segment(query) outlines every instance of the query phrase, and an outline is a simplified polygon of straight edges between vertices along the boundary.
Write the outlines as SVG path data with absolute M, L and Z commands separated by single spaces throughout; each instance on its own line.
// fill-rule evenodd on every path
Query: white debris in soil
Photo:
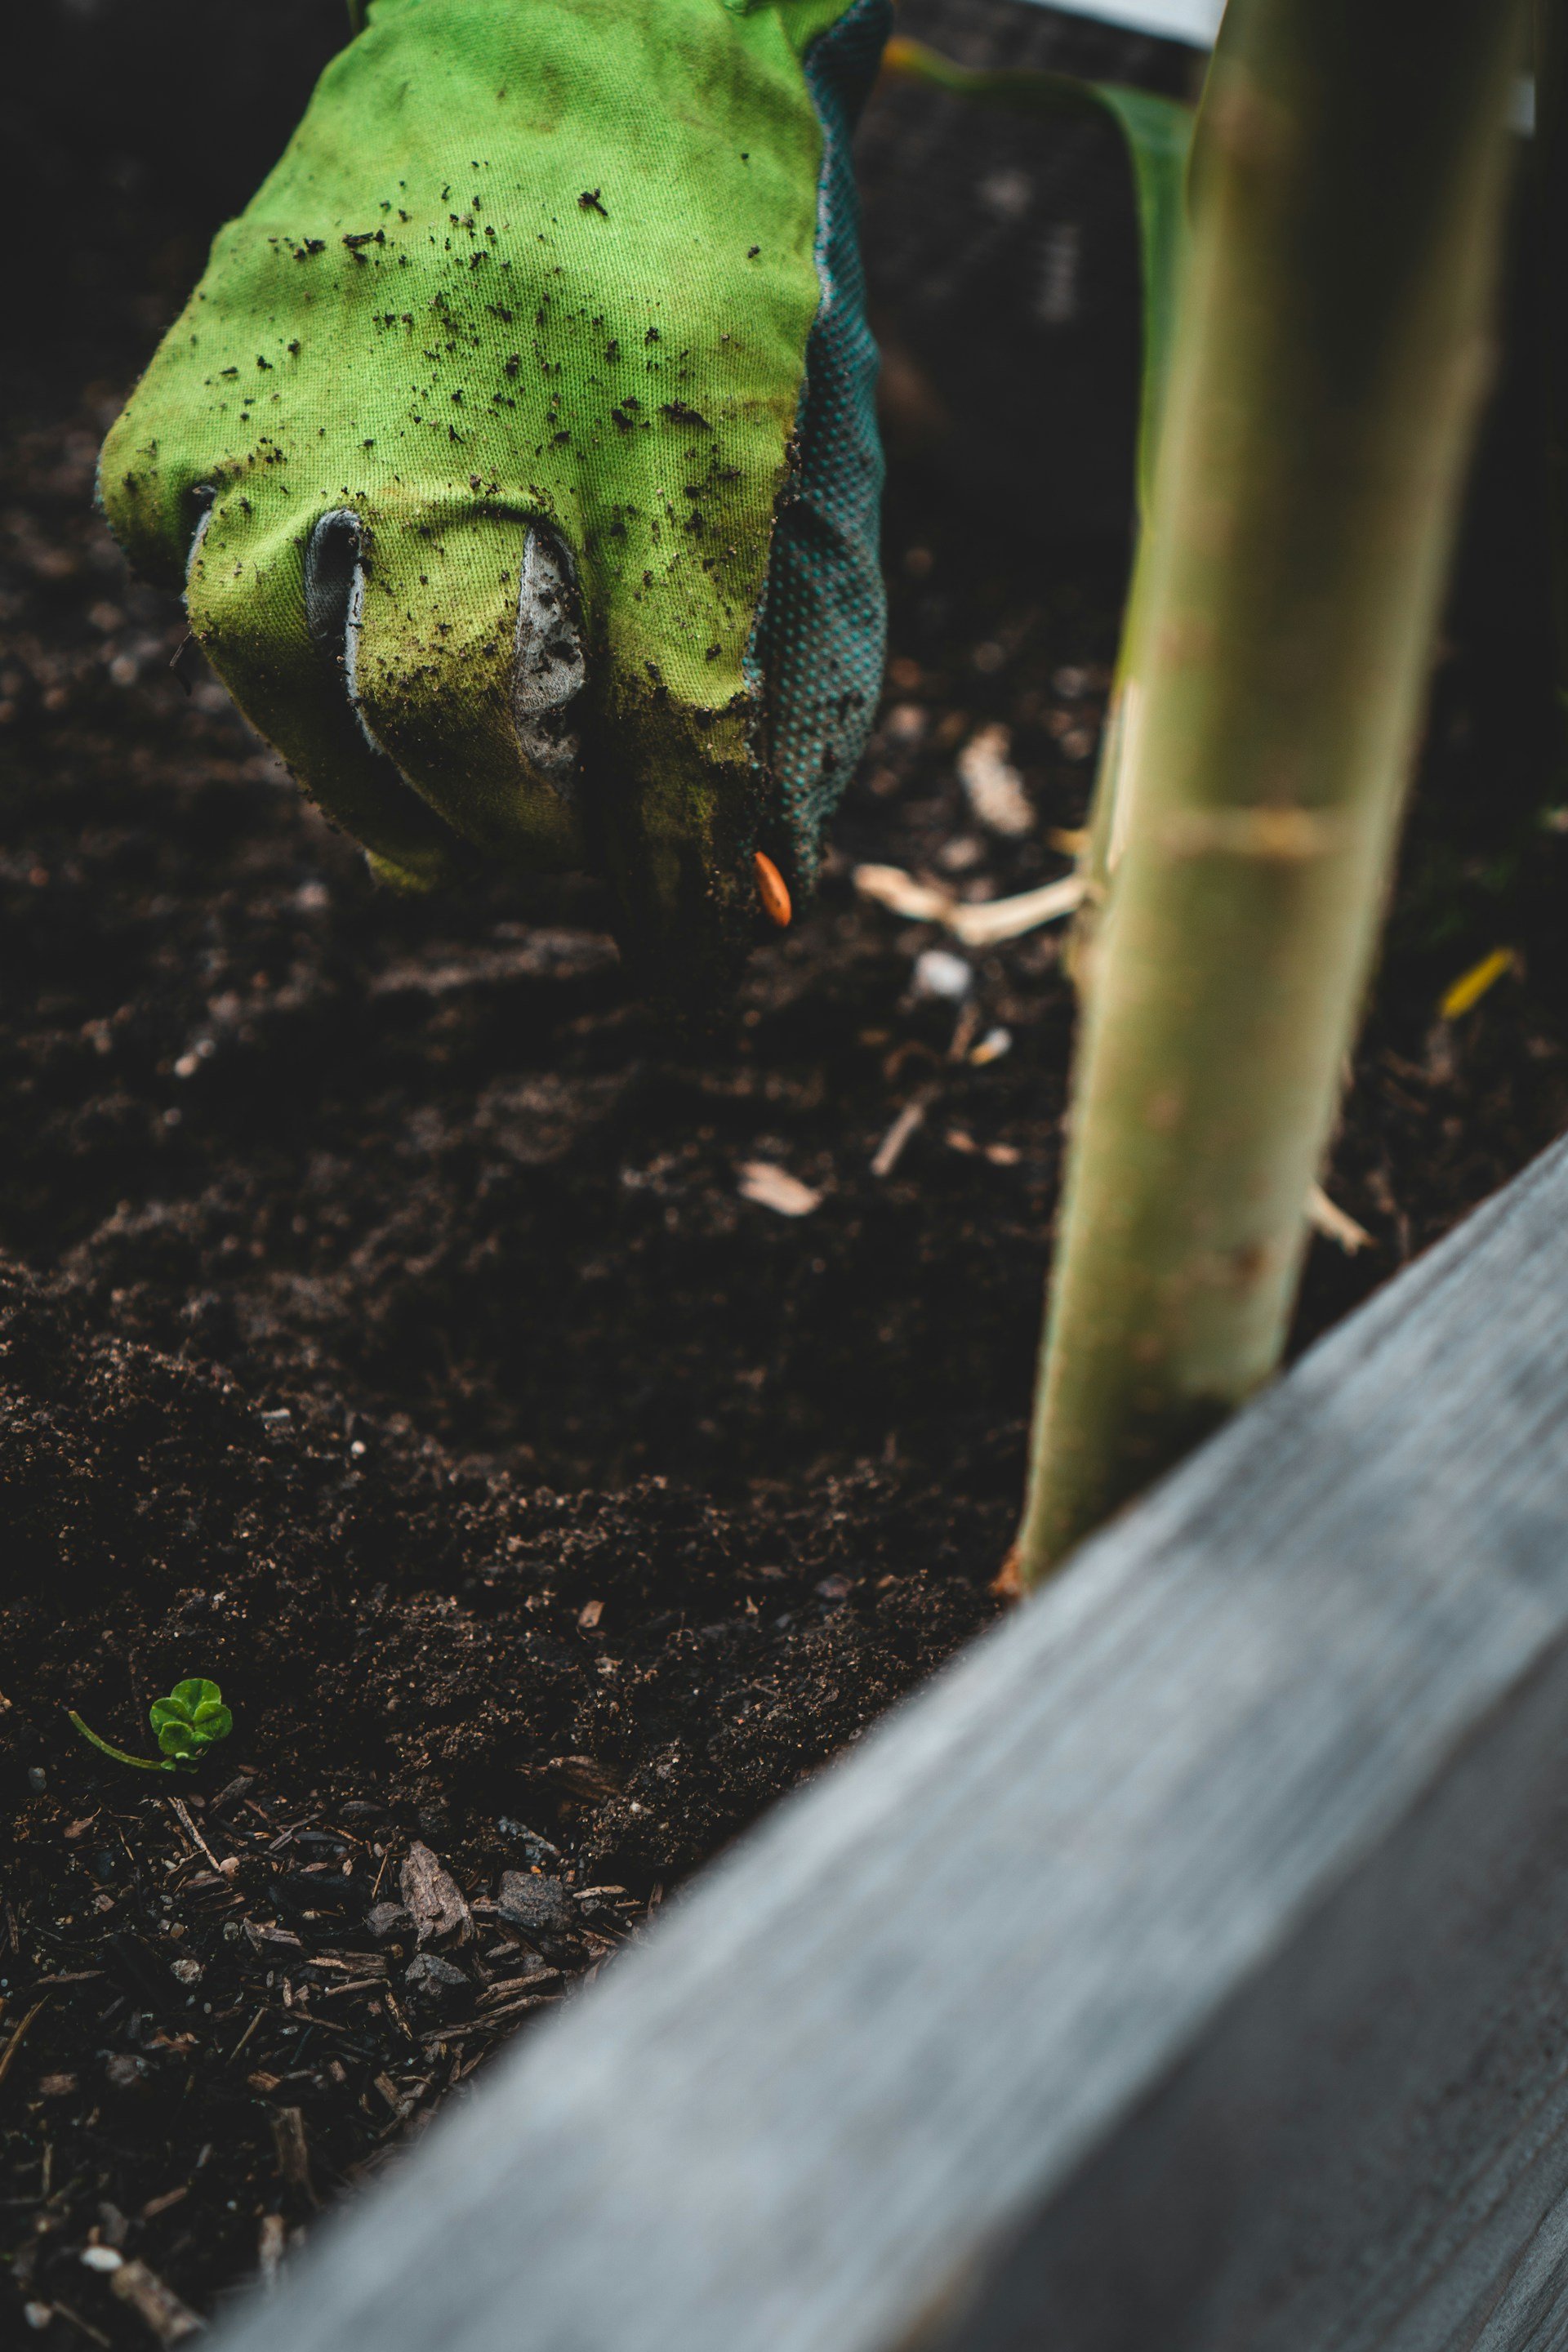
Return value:
M 926 1086 L 907 1102 L 884 1137 L 870 1163 L 871 1173 L 878 1179 L 886 1178 L 893 1172 L 909 1140 L 922 1125 L 931 1103 L 937 1097 L 935 1086 Z
M 1310 1226 L 1353 1257 L 1362 1248 L 1375 1246 L 1374 1237 L 1315 1183 L 1309 1188 L 1306 1213 Z
M 1005 725 L 992 724 L 979 730 L 958 757 L 958 772 L 976 819 L 994 833 L 1016 838 L 1031 831 L 1036 818 L 1017 770 L 1009 763 L 1010 734 Z
M 742 1163 L 738 1171 L 740 1196 L 784 1216 L 800 1217 L 812 1213 L 820 1204 L 824 1195 L 773 1163 L 755 1160 Z
M 933 948 L 922 951 L 915 960 L 912 974 L 913 992 L 918 996 L 958 1003 L 968 995 L 973 981 L 973 968 L 966 960 L 944 949 Z

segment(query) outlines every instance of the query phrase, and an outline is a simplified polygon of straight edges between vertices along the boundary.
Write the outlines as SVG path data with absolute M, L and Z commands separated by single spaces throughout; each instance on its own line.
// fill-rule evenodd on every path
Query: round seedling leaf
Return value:
M 180 1682 L 167 1696 L 153 1702 L 148 1717 L 163 1754 L 174 1763 L 193 1768 L 208 1747 L 229 1735 L 233 1723 L 232 1712 L 222 1702 L 219 1685 L 206 1677 L 190 1677 Z
M 183 1707 L 188 1718 L 195 1718 L 203 1706 L 221 1704 L 221 1690 L 215 1681 L 204 1677 L 191 1677 L 175 1684 L 169 1699 Z

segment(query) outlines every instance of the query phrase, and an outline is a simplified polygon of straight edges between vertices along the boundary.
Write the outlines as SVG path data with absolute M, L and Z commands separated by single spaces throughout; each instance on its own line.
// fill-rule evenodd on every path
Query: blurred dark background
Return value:
M 1115 134 L 1089 121 L 1043 128 L 925 89 L 885 86 L 873 100 L 859 141 L 868 276 L 885 359 L 884 422 L 894 458 L 980 502 L 989 528 L 1061 540 L 1126 538 L 1138 351 L 1137 258 L 1129 180 Z M 347 37 L 343 0 L 31 0 L 11 18 L 0 136 L 11 312 L 3 386 L 11 420 L 44 416 L 95 381 L 118 391 L 141 364 L 200 271 L 213 230 L 241 207 L 280 149 L 325 62 Z M 1516 299 L 1467 543 L 1467 625 L 1539 638 L 1541 544 L 1537 374 L 1528 302 Z M 903 0 L 899 27 L 970 65 L 1040 66 L 1195 98 L 1205 60 L 1194 50 L 1068 16 L 1024 0 Z M 1516 240 L 1516 278 L 1529 272 L 1523 236 Z
M 0 173 L 4 183 L 12 319 L 5 366 L 13 404 L 44 409 L 97 375 L 142 362 L 200 272 L 215 228 L 240 209 L 279 151 L 326 61 L 347 36 L 343 0 L 42 0 L 16 11 L 7 26 L 8 70 L 0 101 Z

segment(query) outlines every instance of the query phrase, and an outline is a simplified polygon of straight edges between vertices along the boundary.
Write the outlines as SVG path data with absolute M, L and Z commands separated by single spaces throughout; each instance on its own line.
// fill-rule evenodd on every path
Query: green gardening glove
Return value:
M 858 758 L 881 678 L 883 615 L 876 541 L 880 480 L 847 141 L 887 34 L 887 0 L 374 0 L 367 27 L 329 68 L 287 152 L 245 214 L 218 235 L 207 271 L 104 445 L 100 493 L 112 528 L 140 571 L 184 589 L 192 629 L 240 707 L 389 881 L 426 887 L 480 862 L 533 870 L 598 869 L 613 883 L 625 950 L 645 985 L 691 1008 L 713 1002 L 760 931 L 758 851 L 797 893 L 811 883 L 821 825 Z

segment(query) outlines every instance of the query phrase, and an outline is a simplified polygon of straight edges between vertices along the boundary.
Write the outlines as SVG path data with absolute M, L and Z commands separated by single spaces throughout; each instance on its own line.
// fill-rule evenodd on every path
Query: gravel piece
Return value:
M 471 1996 L 472 1985 L 463 1970 L 438 1955 L 425 1952 L 416 1957 L 405 1973 L 404 1985 L 415 2000 L 444 2011 L 462 2004 Z
M 400 1874 L 400 1884 L 405 1904 L 413 1918 L 421 1947 L 441 1937 L 457 1933 L 465 1937 L 472 1932 L 468 1906 L 456 1882 L 429 1847 L 416 1840 L 410 1847 Z
M 570 1893 L 560 1879 L 508 1870 L 501 1874 L 494 1914 L 520 1935 L 531 1948 L 554 1966 L 569 1966 L 581 1952 L 579 1913 Z

